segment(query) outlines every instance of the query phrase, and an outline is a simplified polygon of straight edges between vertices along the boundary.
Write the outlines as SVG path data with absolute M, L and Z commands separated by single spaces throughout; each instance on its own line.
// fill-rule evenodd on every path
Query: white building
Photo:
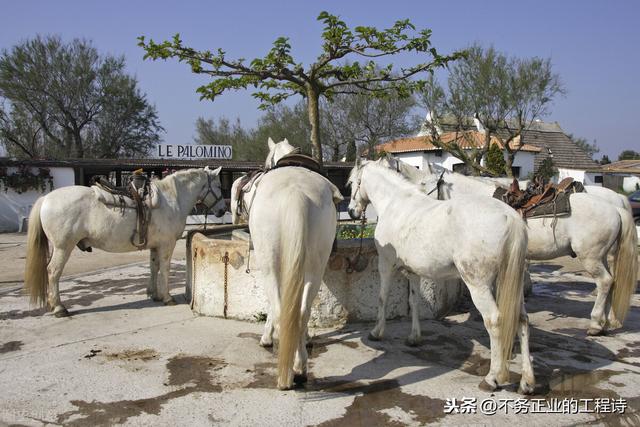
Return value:
M 19 192 L 12 188 L 8 188 L 4 182 L 0 182 L 0 232 L 7 232 L 22 231 L 33 205 L 38 198 L 51 190 L 47 184 L 44 191 L 38 188 L 30 188 L 23 192 Z M 71 167 L 51 167 L 46 169 L 52 178 L 52 189 L 56 189 L 65 186 L 74 185 L 75 181 L 74 169 Z M 18 173 L 18 167 L 14 166 L 2 167 L 1 173 L 9 175 Z M 30 172 L 35 175 L 40 174 L 39 167 L 29 167 Z
M 461 171 L 465 168 L 463 161 L 449 153 L 433 145 L 430 135 L 420 134 L 418 136 L 398 139 L 378 146 L 376 149 L 380 152 L 384 151 L 420 169 L 424 169 L 427 163 L 434 163 L 452 171 Z M 535 157 L 542 149 L 525 143 L 516 154 L 513 163 L 514 176 L 520 178 L 526 177 L 534 171 Z M 462 132 L 443 132 L 439 138 L 445 143 L 456 142 L 460 147 L 470 150 L 485 145 L 485 136 L 481 131 L 470 130 Z M 502 148 L 501 142 L 493 136 L 490 144 L 496 144 Z M 518 147 L 520 141 L 516 140 L 511 143 L 512 148 Z

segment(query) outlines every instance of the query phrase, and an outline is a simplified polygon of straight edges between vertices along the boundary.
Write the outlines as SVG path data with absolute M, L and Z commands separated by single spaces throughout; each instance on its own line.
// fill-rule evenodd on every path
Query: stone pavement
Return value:
M 181 304 L 169 308 L 145 299 L 145 285 L 149 275 L 146 262 L 71 276 L 62 283 L 62 299 L 74 316 L 60 320 L 31 306 L 17 285 L 0 285 L 0 425 L 98 425 L 111 424 L 171 426 L 180 425 L 369 425 L 416 425 L 432 423 L 447 425 L 544 425 L 607 424 L 640 425 L 640 297 L 637 293 L 625 328 L 602 338 L 585 336 L 593 300 L 591 280 L 580 275 L 569 260 L 533 265 L 534 294 L 526 301 L 531 319 L 531 344 L 540 392 L 524 401 L 515 391 L 520 369 L 519 355 L 511 365 L 513 384 L 492 394 L 477 388 L 489 364 L 488 337 L 476 312 L 463 309 L 441 321 L 423 321 L 424 341 L 420 347 L 408 347 L 403 343 L 411 325 L 406 321 L 391 321 L 383 342 L 370 342 L 366 336 L 371 324 L 351 324 L 340 330 L 314 330 L 309 382 L 304 389 L 282 392 L 275 389 L 275 354 L 257 345 L 263 324 L 194 316 L 182 296 L 185 270 L 184 261 L 175 260 L 172 273 L 172 292 Z M 599 413 L 561 414 L 515 412 L 568 398 L 599 400 Z M 476 413 L 445 413 L 447 399 L 476 399 Z M 622 400 L 626 403 L 625 414 L 608 414 L 613 408 L 603 404 Z M 481 414 L 481 402 L 485 412 L 496 412 L 495 416 Z M 463 412 L 474 406 L 455 407 Z

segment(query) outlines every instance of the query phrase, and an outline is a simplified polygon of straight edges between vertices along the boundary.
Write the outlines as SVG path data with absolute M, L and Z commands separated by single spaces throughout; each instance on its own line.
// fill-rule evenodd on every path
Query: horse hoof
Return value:
M 260 346 L 264 348 L 272 348 L 273 346 L 273 342 L 271 341 L 264 341 L 261 339 L 259 343 Z
M 57 310 L 53 313 L 56 318 L 60 318 L 69 317 L 70 315 L 69 311 L 65 308 L 64 307 L 61 309 Z
M 598 336 L 606 334 L 602 328 L 594 328 L 590 327 L 587 331 L 587 335 L 592 336 Z
M 609 329 L 617 329 L 622 327 L 622 325 L 620 321 L 619 321 L 615 318 L 609 318 L 607 322 L 607 325 Z
M 169 300 L 165 301 L 164 300 L 164 305 L 167 306 L 173 306 L 177 304 L 177 303 L 173 297 L 172 296 Z
M 405 340 L 405 345 L 409 346 L 410 347 L 416 347 L 420 345 L 421 343 L 421 338 L 419 337 L 416 338 L 410 337 Z
M 491 392 L 495 391 L 497 388 L 497 384 L 493 385 L 489 384 L 484 378 L 481 383 L 478 385 L 479 389 L 484 391 Z
M 308 380 L 307 374 L 295 374 L 293 380 L 296 385 L 301 385 L 307 382 Z
M 368 335 L 368 339 L 372 341 L 380 341 L 381 339 L 381 337 L 374 335 L 373 332 L 370 332 Z
M 525 384 L 520 384 L 519 388 L 518 389 L 518 393 L 522 395 L 530 395 L 534 394 L 535 389 L 535 385 Z
M 293 388 L 293 384 L 287 384 L 289 385 L 278 383 L 278 389 L 282 391 L 292 390 Z

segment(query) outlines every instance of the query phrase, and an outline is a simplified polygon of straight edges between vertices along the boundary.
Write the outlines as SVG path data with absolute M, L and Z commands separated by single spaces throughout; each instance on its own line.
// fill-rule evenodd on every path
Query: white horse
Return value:
M 462 277 L 469 291 L 472 299 L 482 316 L 491 341 L 491 368 L 484 380 L 490 389 L 495 389 L 499 384 L 508 380 L 508 367 L 515 334 L 518 330 L 521 346 L 523 372 L 519 390 L 523 393 L 532 393 L 535 381 L 528 343 L 528 318 L 524 307 L 523 292 L 523 276 L 527 243 L 526 226 L 517 213 L 500 202 L 483 197 L 477 197 L 466 200 L 435 201 L 428 198 L 414 185 L 379 162 L 366 162 L 361 166 L 357 162 L 349 178 L 351 189 L 350 216 L 355 219 L 359 218 L 370 202 L 378 214 L 375 239 L 378 254 L 381 285 L 377 322 L 370 334 L 370 339 L 379 340 L 384 334 L 387 295 L 394 270 L 403 269 L 433 281 Z M 414 343 L 420 338 L 420 327 L 416 305 L 418 290 L 413 287 L 410 291 L 410 302 L 412 317 L 412 330 L 407 342 Z M 492 293 L 494 282 L 497 283 L 497 304 Z
M 307 364 L 306 335 L 311 306 L 321 284 L 332 247 L 337 223 L 335 199 L 342 199 L 339 190 L 321 175 L 300 167 L 281 167 L 264 174 L 251 194 L 248 208 L 250 232 L 257 260 L 264 275 L 265 292 L 269 301 L 270 311 L 265 333 L 275 325 L 279 332 L 278 369 L 278 389 L 290 389 L 296 383 L 304 382 L 307 378 Z M 272 159 L 289 144 L 285 141 L 277 144 L 269 141 L 270 151 L 268 159 Z
M 130 206 L 121 207 L 117 202 L 103 200 L 104 194 L 97 187 L 67 186 L 56 190 L 38 199 L 30 214 L 27 241 L 27 250 L 24 286 L 31 296 L 31 302 L 49 306 L 57 317 L 69 316 L 69 312 L 61 302 L 59 294 L 59 280 L 69 256 L 76 245 L 86 248 L 95 247 L 108 252 L 128 252 L 142 249 L 133 244 L 137 218 L 135 209 Z M 208 168 L 183 170 L 151 183 L 153 203 L 148 224 L 147 240 L 144 249 L 150 249 L 150 259 L 151 275 L 147 290 L 149 296 L 166 304 L 176 304 L 168 291 L 168 281 L 171 257 L 177 240 L 181 237 L 188 215 L 198 201 L 213 210 L 214 214 L 219 217 L 225 213 L 226 205 L 221 192 L 219 176 L 220 168 L 213 170 Z M 49 260 L 49 242 L 54 250 Z
M 629 309 L 636 285 L 636 277 L 638 269 L 638 255 L 637 251 L 638 239 L 631 212 L 617 196 L 589 188 L 593 193 L 575 193 L 570 195 L 571 215 L 557 218 L 557 221 L 546 218 L 527 218 L 529 243 L 527 257 L 533 260 L 547 260 L 567 255 L 577 257 L 585 269 L 594 278 L 597 288 L 597 295 L 591 315 L 590 325 L 587 332 L 590 335 L 600 335 L 605 329 L 620 327 L 624 321 Z M 472 195 L 483 195 L 491 198 L 496 188 L 493 183 L 451 172 L 445 170 L 440 193 L 445 198 L 466 198 Z M 386 158 L 389 167 L 400 172 L 411 181 L 428 191 L 436 187 L 436 183 L 442 172 L 430 169 L 421 171 L 397 159 Z M 611 251 L 614 255 L 615 261 L 612 276 L 607 260 L 607 254 Z

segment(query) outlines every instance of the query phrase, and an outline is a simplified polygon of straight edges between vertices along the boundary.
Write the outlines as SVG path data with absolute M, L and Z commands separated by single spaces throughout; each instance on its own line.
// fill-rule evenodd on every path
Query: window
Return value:
M 511 171 L 512 169 L 512 173 L 515 178 L 520 178 L 520 175 L 521 167 L 516 167 L 512 166 Z
M 594 177 L 594 181 L 595 183 L 599 183 L 602 184 L 603 182 L 603 176 L 601 175 L 597 175 L 595 176 Z

